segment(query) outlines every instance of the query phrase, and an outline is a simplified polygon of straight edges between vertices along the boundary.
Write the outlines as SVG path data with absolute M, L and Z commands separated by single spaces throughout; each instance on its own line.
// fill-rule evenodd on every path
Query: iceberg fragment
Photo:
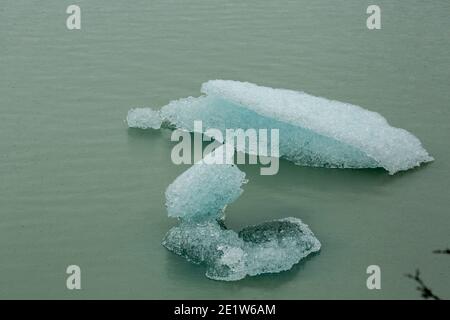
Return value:
M 141 128 L 155 127 L 155 123 L 165 121 L 178 128 L 194 132 L 194 121 L 202 119 L 204 132 L 211 128 L 221 129 L 225 138 L 225 130 L 229 128 L 280 129 L 279 156 L 300 165 L 339 168 L 370 168 L 383 167 L 391 174 L 414 167 L 433 160 L 415 136 L 403 129 L 392 127 L 380 114 L 366 110 L 358 106 L 311 95 L 302 92 L 258 86 L 251 83 L 226 80 L 212 80 L 203 84 L 201 90 L 203 95 L 197 98 L 190 97 L 173 101 L 159 110 L 150 112 L 148 108 L 130 110 L 128 126 Z
M 160 129 L 162 123 L 162 119 L 161 119 L 158 111 L 155 111 L 150 108 L 136 108 L 132 109 L 128 112 L 126 120 L 129 127 L 137 128 L 142 129 L 150 129 L 148 128 L 156 129 Z
M 232 164 L 206 164 L 201 162 L 195 164 L 188 170 L 176 178 L 176 180 L 166 189 L 166 205 L 169 217 L 177 217 L 189 219 L 201 219 L 210 218 L 219 219 L 226 205 L 233 202 L 239 197 L 242 192 L 241 186 L 245 181 L 245 174 Z
M 308 226 L 302 223 L 300 219 L 290 218 L 275 220 L 242 229 L 239 233 L 227 229 L 224 223 L 223 211 L 227 205 L 236 200 L 242 192 L 241 185 L 246 183 L 245 174 L 232 164 L 225 164 L 232 155 L 226 145 L 222 145 L 182 174 L 166 189 L 166 205 L 169 215 L 180 219 L 180 224 L 169 230 L 163 241 L 163 245 L 169 250 L 181 256 L 194 263 L 207 265 L 206 277 L 217 280 L 233 281 L 263 273 L 274 273 L 288 270 L 302 259 L 310 254 L 319 250 L 321 245 Z M 224 164 L 208 164 L 208 158 L 220 155 L 224 157 Z
M 264 273 L 275 273 L 288 270 L 295 264 L 310 254 L 319 251 L 321 244 L 311 231 L 308 226 L 302 223 L 300 219 L 294 218 L 287 218 L 263 223 L 259 225 L 244 228 L 238 233 L 232 230 L 228 230 L 215 220 L 206 220 L 201 222 L 183 221 L 178 225 L 169 230 L 163 241 L 163 245 L 168 249 L 194 263 L 206 265 L 206 277 L 216 280 L 233 281 L 242 279 L 247 276 L 253 276 Z

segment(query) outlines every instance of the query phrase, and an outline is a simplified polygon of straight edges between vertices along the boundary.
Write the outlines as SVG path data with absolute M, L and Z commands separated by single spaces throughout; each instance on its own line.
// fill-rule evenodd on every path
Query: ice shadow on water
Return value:
M 387 171 L 382 168 L 354 169 L 313 167 L 300 166 L 284 159 L 280 159 L 278 173 L 271 176 L 260 176 L 260 165 L 238 165 L 239 169 L 245 172 L 250 184 L 266 189 L 278 189 L 279 191 L 290 190 L 294 188 L 306 189 L 323 192 L 332 193 L 343 193 L 372 194 L 382 192 L 383 187 L 394 185 L 401 180 L 410 179 L 415 179 L 416 174 L 422 170 L 426 170 L 431 163 L 423 164 L 419 167 L 404 171 L 399 172 L 394 175 L 389 175 Z
M 169 150 L 170 148 L 170 140 L 171 130 L 166 129 L 156 130 L 144 130 L 133 128 L 128 128 L 127 131 L 128 141 L 131 142 L 143 142 L 148 143 L 154 140 L 160 139 L 164 139 L 164 141 L 167 145 Z

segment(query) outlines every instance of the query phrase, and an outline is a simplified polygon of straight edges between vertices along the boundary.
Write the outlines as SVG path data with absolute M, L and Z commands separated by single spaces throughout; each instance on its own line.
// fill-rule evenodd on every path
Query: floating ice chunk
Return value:
M 241 185 L 245 183 L 245 174 L 241 171 L 233 164 L 226 164 L 234 154 L 226 151 L 234 148 L 222 145 L 175 179 L 176 180 L 166 189 L 166 205 L 169 216 L 190 219 L 219 219 L 227 204 L 234 202 L 242 192 Z M 224 160 L 223 164 L 207 164 L 210 157 L 214 156 L 222 156 Z
M 237 233 L 231 230 L 225 230 L 216 220 L 207 220 L 200 222 L 193 222 L 188 220 L 183 222 L 169 230 L 163 241 L 163 245 L 169 250 L 181 256 L 194 263 L 198 264 L 202 263 L 206 265 L 207 269 L 207 276 L 212 279 L 237 280 L 245 277 L 240 270 L 245 269 L 243 264 L 245 253 L 241 251 L 244 244 L 243 240 L 239 238 Z M 234 249 L 234 258 L 227 261 L 220 260 L 228 250 L 228 252 L 225 256 L 230 257 Z
M 242 192 L 241 186 L 245 181 L 245 174 L 238 169 L 235 165 L 219 164 L 198 164 L 194 164 L 192 168 L 181 175 L 166 189 L 166 204 L 169 216 L 194 219 L 209 218 L 212 216 L 215 218 L 220 218 L 221 213 L 227 204 L 234 202 Z
M 275 273 L 291 269 L 293 265 L 312 253 L 319 251 L 321 245 L 310 229 L 297 218 L 288 218 L 263 223 L 245 228 L 238 233 L 228 230 L 215 221 L 207 220 L 200 223 L 185 221 L 170 230 L 163 241 L 163 245 L 168 249 L 194 263 L 207 265 L 206 277 L 217 280 L 233 281 L 242 279 L 248 275 L 252 276 L 264 273 Z
M 224 135 L 227 128 L 241 128 L 245 130 L 249 128 L 280 129 L 280 156 L 300 165 L 345 168 L 366 168 L 383 167 L 391 174 L 418 166 L 433 159 L 422 146 L 419 140 L 408 131 L 390 126 L 380 114 L 366 110 L 358 106 L 314 96 L 302 92 L 258 86 L 252 83 L 223 80 L 212 80 L 203 84 L 201 90 L 204 95 L 197 98 L 191 97 L 174 101 L 163 107 L 158 116 L 179 128 L 192 131 L 194 120 L 202 120 L 204 131 L 213 128 L 220 129 Z
M 129 128 L 150 129 L 148 128 L 156 129 L 160 129 L 162 122 L 161 118 L 158 111 L 155 111 L 150 108 L 137 108 L 129 110 L 126 120 Z
M 239 236 L 244 242 L 244 249 L 246 253 L 246 273 L 251 276 L 263 273 L 270 273 L 279 272 L 291 269 L 293 265 L 297 263 L 310 254 L 320 250 L 321 244 L 307 225 L 297 218 L 291 217 L 287 218 L 275 220 L 252 226 L 246 227 L 239 232 Z
M 208 96 L 224 100 L 252 111 L 263 117 L 272 119 L 304 129 L 309 130 L 317 135 L 335 140 L 334 143 L 346 145 L 341 149 L 346 153 L 337 152 L 332 148 L 332 154 L 323 153 L 322 145 L 319 145 L 318 152 L 312 151 L 319 158 L 325 157 L 320 160 L 324 165 L 342 167 L 373 167 L 373 162 L 368 159 L 374 159 L 378 167 L 383 167 L 392 174 L 401 170 L 405 170 L 432 160 L 417 138 L 406 130 L 392 127 L 387 122 L 380 114 L 366 110 L 358 106 L 314 96 L 301 92 L 257 86 L 253 84 L 234 81 L 215 80 L 203 84 L 201 92 Z M 356 148 L 358 152 L 353 152 L 345 146 Z M 294 153 L 293 157 L 294 162 L 298 158 Z M 365 157 L 360 157 L 359 152 L 363 153 Z M 285 156 L 291 157 L 290 151 Z
M 311 253 L 320 250 L 320 243 L 308 227 L 297 218 L 290 218 L 266 222 L 259 225 L 247 227 L 237 233 L 225 227 L 223 211 L 227 205 L 236 200 L 242 192 L 241 186 L 246 182 L 244 173 L 239 170 L 235 165 L 225 163 L 231 160 L 234 153 L 233 148 L 227 145 L 222 145 L 182 174 L 166 189 L 166 204 L 169 216 L 178 217 L 182 223 L 168 231 L 163 241 L 163 245 L 171 251 L 195 263 L 204 263 L 207 268 L 206 276 L 212 279 L 231 281 L 241 279 L 248 275 L 252 276 L 263 273 L 274 273 L 290 269 L 293 265 Z M 211 157 L 223 157 L 224 164 L 208 164 Z

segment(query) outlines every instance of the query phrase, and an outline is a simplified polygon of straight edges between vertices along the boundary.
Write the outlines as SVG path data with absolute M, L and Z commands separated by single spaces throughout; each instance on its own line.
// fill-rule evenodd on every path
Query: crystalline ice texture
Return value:
M 155 111 L 150 108 L 137 108 L 129 110 L 126 121 L 129 127 L 137 128 L 142 129 L 150 129 L 148 128 L 156 129 L 160 129 L 162 121 L 159 115 L 159 111 Z
M 217 222 L 212 220 L 208 220 L 201 222 L 184 221 L 169 231 L 164 239 L 163 244 L 166 248 L 194 263 L 207 265 L 206 277 L 217 280 L 233 281 L 242 279 L 248 275 L 253 276 L 264 273 L 275 273 L 288 270 L 295 264 L 310 254 L 320 250 L 320 243 L 308 227 L 296 218 L 288 218 L 263 223 L 259 225 L 244 228 L 238 233 L 226 229 Z
M 241 186 L 245 181 L 245 174 L 232 164 L 212 164 L 196 163 L 188 170 L 176 178 L 176 180 L 166 189 L 166 205 L 169 216 L 190 219 L 221 218 L 221 214 L 226 205 L 233 202 L 239 197 L 242 192 Z
M 229 128 L 280 129 L 280 156 L 299 165 L 344 168 L 366 168 L 383 167 L 391 174 L 418 166 L 433 159 L 422 146 L 419 140 L 406 130 L 390 126 L 380 114 L 366 110 L 358 106 L 314 96 L 302 92 L 258 86 L 250 83 L 224 80 L 213 80 L 202 84 L 203 95 L 197 98 L 191 97 L 170 102 L 155 115 L 156 119 L 163 119 L 178 128 L 193 131 L 194 120 L 202 120 L 204 132 L 211 127 L 222 130 L 225 138 L 225 129 Z M 139 127 L 143 127 L 147 115 L 142 109 L 142 121 Z M 130 127 L 136 126 L 133 122 L 129 122 Z M 155 120 L 149 120 L 150 124 Z M 138 113 L 133 116 L 139 117 Z
M 223 220 L 223 209 L 230 203 L 236 200 L 242 192 L 241 185 L 246 182 L 244 173 L 239 170 L 236 166 L 228 164 L 207 164 L 209 159 L 213 154 L 209 154 L 201 161 L 197 163 L 181 175 L 166 189 L 166 205 L 170 216 L 178 217 L 182 223 L 168 231 L 163 241 L 163 245 L 168 249 L 192 262 L 206 265 L 207 269 L 206 273 L 207 277 L 217 280 L 233 281 L 241 279 L 248 275 L 252 276 L 264 273 L 273 273 L 288 270 L 306 256 L 320 249 L 320 243 L 308 227 L 296 218 L 289 218 L 276 220 L 245 228 L 238 233 L 226 229 Z M 234 155 L 229 152 L 229 146 L 223 145 L 214 151 L 214 156 L 222 156 L 225 163 Z

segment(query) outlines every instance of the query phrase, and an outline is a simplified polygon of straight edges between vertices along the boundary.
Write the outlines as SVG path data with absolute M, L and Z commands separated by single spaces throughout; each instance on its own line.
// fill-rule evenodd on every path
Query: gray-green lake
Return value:
M 366 29 L 366 7 L 374 1 L 291 0 L 287 1 L 181 0 L 150 1 L 76 0 L 82 11 L 82 29 L 70 31 L 66 29 L 66 7 L 76 1 L 45 1 L 1 0 L 0 19 L 0 298 L 93 298 L 266 299 L 359 298 L 366 299 L 421 298 L 414 283 L 403 275 L 419 268 L 426 283 L 441 297 L 450 298 L 450 260 L 431 251 L 449 247 L 450 111 L 450 1 L 375 1 L 382 8 L 382 30 Z M 242 196 L 227 209 L 227 223 L 233 229 L 273 219 L 294 215 L 308 224 L 322 243 L 322 252 L 287 272 L 226 283 L 206 279 L 203 266 L 196 266 L 167 251 L 160 243 L 164 235 L 177 222 L 166 216 L 164 190 L 187 166 L 175 166 L 170 160 L 170 130 L 144 131 L 128 129 L 123 121 L 129 108 L 142 106 L 159 107 L 176 98 L 199 95 L 200 84 L 210 79 L 228 79 L 253 82 L 261 85 L 305 91 L 312 94 L 356 104 L 384 115 L 391 125 L 409 130 L 418 137 L 436 161 L 420 168 L 391 176 L 383 170 L 344 170 L 300 167 L 282 160 L 277 176 L 259 176 L 259 166 L 240 166 L 250 180 Z M 66 266 L 78 264 L 82 271 L 82 291 L 66 289 Z M 366 289 L 366 267 L 373 264 L 381 266 L 382 290 Z

